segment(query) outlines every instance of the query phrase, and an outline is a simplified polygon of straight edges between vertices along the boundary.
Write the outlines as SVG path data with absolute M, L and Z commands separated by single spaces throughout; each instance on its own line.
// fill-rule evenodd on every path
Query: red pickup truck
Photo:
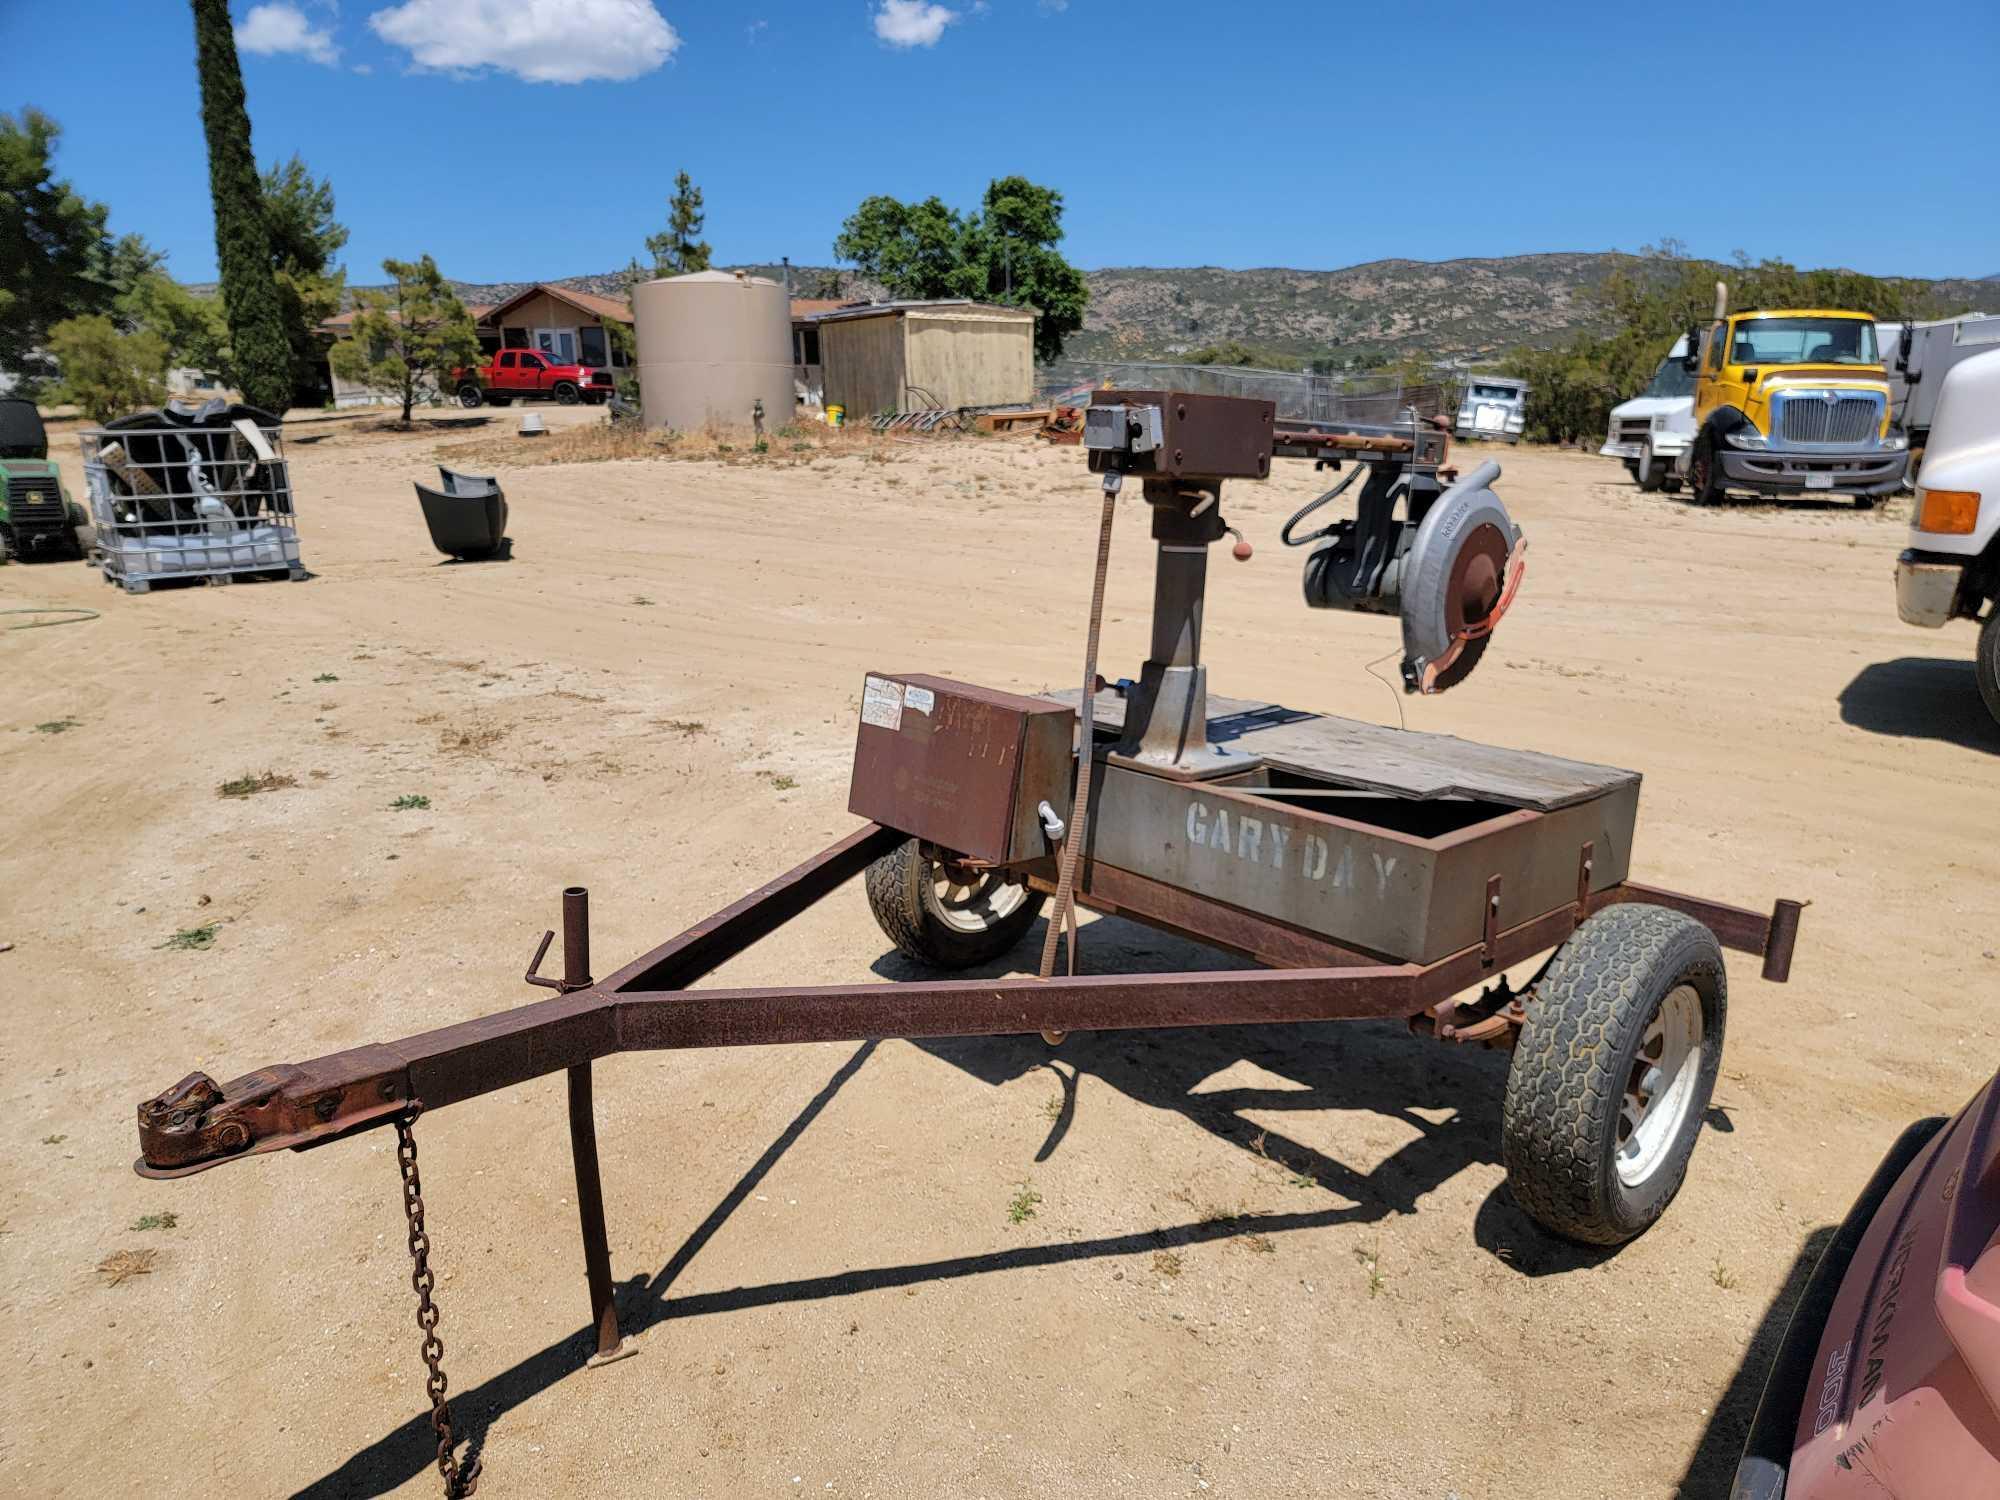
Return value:
M 614 393 L 615 383 L 611 371 L 582 365 L 557 363 L 554 357 L 535 350 L 502 349 L 483 367 L 454 369 L 452 377 L 457 398 L 462 407 L 474 408 L 489 404 L 505 406 L 515 399 L 553 399 L 562 404 L 601 404 Z

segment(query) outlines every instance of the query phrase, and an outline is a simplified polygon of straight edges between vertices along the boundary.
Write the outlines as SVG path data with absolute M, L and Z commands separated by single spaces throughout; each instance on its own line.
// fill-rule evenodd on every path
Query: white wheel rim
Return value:
M 959 878 L 943 862 L 929 862 L 927 873 L 932 885 L 934 911 L 947 926 L 961 932 L 978 933 L 988 930 L 1020 908 L 1027 895 L 1025 886 L 1008 882 L 995 872 L 982 872 L 970 880 Z
M 1620 1182 L 1630 1189 L 1643 1185 L 1666 1162 L 1692 1108 L 1699 1074 L 1704 1029 L 1701 1000 L 1692 986 L 1681 983 L 1664 998 L 1649 1021 L 1621 1098 L 1615 1163 Z

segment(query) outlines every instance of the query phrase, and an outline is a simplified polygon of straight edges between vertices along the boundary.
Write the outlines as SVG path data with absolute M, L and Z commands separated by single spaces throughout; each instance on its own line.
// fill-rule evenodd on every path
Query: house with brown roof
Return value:
M 502 349 L 537 349 L 561 363 L 579 363 L 600 368 L 623 368 L 630 364 L 629 343 L 613 337 L 612 328 L 623 327 L 629 334 L 634 322 L 630 304 L 625 300 L 539 283 L 476 315 L 475 324 L 482 349 L 489 354 Z
M 630 366 L 629 341 L 616 339 L 610 330 L 618 325 L 630 332 L 634 320 L 629 304 L 623 300 L 537 282 L 498 304 L 467 304 L 483 354 L 489 357 L 501 349 L 538 349 L 563 362 L 618 369 Z M 334 376 L 329 366 L 320 375 L 336 406 L 368 405 L 379 399 L 375 393 Z M 330 344 L 349 336 L 357 310 L 349 309 L 325 320 L 320 326 Z

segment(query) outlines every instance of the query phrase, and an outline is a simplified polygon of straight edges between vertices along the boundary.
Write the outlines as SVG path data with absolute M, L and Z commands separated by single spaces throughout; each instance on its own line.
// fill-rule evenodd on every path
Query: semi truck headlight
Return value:
M 1893 432 L 1881 439 L 1880 446 L 1887 451 L 1900 451 L 1908 447 L 1908 439 L 1905 434 L 1898 432 Z
M 1975 531 L 1980 507 L 1981 494 L 1975 491 L 1920 490 L 1917 499 L 1917 530 L 1938 534 L 1967 535 Z
M 1747 424 L 1723 435 L 1724 441 L 1734 447 L 1741 449 L 1765 449 L 1768 445 L 1766 437 L 1753 426 Z
M 1664 415 L 1654 415 L 1651 419 L 1650 430 L 1656 432 L 1664 431 L 1666 426 L 1666 419 Z

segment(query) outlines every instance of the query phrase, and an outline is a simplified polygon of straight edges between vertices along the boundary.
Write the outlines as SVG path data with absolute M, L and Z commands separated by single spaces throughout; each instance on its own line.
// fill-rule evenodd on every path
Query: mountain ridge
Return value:
M 1588 293 L 1616 270 L 1643 264 L 1641 257 L 1622 252 L 1558 251 L 1429 262 L 1391 256 L 1336 269 L 1121 266 L 1086 271 L 1090 292 L 1084 328 L 1067 341 L 1064 357 L 1100 361 L 1173 358 L 1227 343 L 1268 358 L 1300 362 L 1314 357 L 1356 362 L 1413 355 L 1442 360 L 1489 358 L 1520 346 L 1548 347 L 1581 332 L 1608 331 Z M 789 268 L 794 297 L 881 298 L 883 289 L 847 269 L 794 265 Z M 1937 306 L 2000 312 L 2000 276 L 1981 278 L 1904 278 L 1924 287 Z M 624 296 L 628 275 L 621 271 L 559 278 L 545 284 L 604 295 Z M 453 283 L 467 303 L 490 304 L 504 300 L 534 282 Z M 747 263 L 735 269 L 779 279 L 786 267 Z M 1730 267 L 1717 264 L 1717 274 L 1727 280 Z

